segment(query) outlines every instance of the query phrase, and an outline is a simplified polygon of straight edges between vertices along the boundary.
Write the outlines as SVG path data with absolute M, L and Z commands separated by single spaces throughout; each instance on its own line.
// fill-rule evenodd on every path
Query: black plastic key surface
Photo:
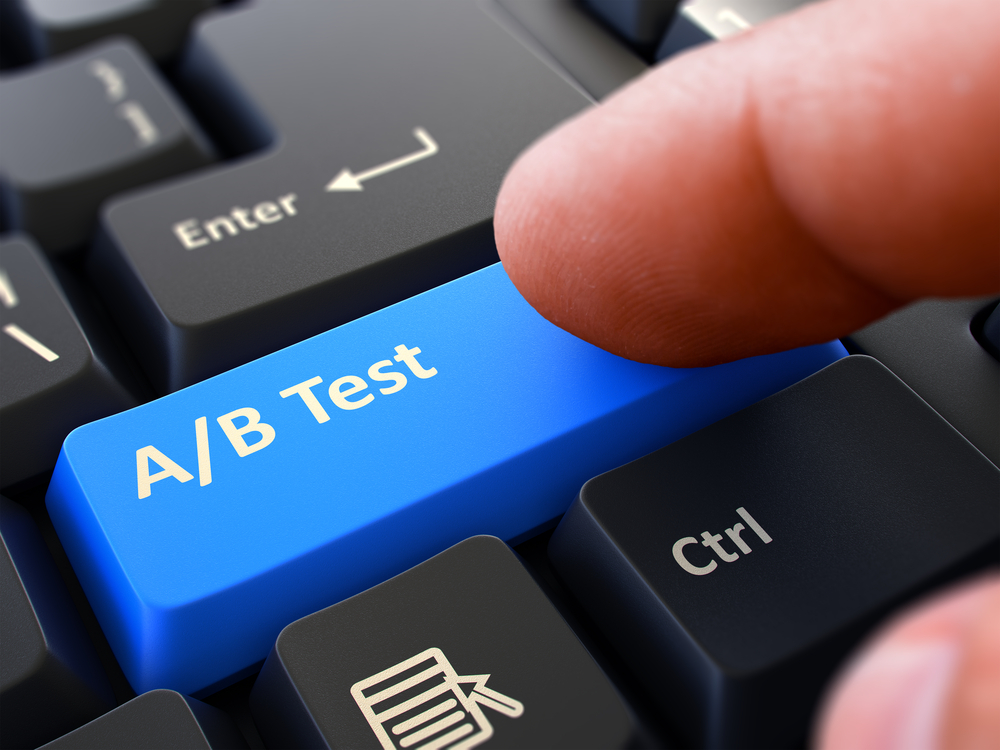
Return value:
M 62 580 L 37 528 L 26 510 L 4 497 L 0 497 L 0 664 L 0 746 L 6 749 L 31 748 L 67 732 L 113 708 L 114 700 L 110 686 Z
M 720 40 L 747 30 L 777 16 L 791 11 L 814 0 L 690 0 L 679 7 L 675 18 L 656 52 L 656 60 L 662 60 L 689 48 L 705 42 Z
M 1000 363 L 976 337 L 973 330 L 977 318 L 990 302 L 986 299 L 964 300 L 928 300 L 914 303 L 851 335 L 848 340 L 849 347 L 878 359 L 918 394 L 996 465 L 1000 467 Z
M 106 235 L 89 267 L 156 386 L 164 391 L 175 390 L 489 264 L 496 259 L 491 220 L 495 197 L 505 170 L 521 150 L 550 127 L 588 104 L 586 98 L 529 52 L 475 2 L 423 2 L 335 3 L 263 3 L 217 15 L 196 31 L 182 74 L 194 96 L 200 86 L 205 110 L 220 102 L 257 115 L 254 142 L 271 133 L 276 142 L 266 154 L 111 205 L 105 216 Z
M 48 750 L 234 750 L 248 747 L 247 743 L 231 719 L 223 712 L 200 701 L 170 690 L 153 690 L 136 697 L 90 723 L 43 746 Z
M 679 0 L 582 0 L 583 4 L 596 16 L 622 36 L 635 50 L 645 57 L 651 57 L 657 48 L 674 15 Z
M 25 237 L 0 241 L 0 450 L 0 487 L 9 487 L 49 470 L 55 465 L 63 439 L 75 427 L 138 405 L 137 397 L 118 380 L 109 363 L 90 342 L 40 251 Z M 100 334 L 91 327 L 91 337 Z
M 851 646 L 884 614 L 930 586 L 998 559 L 1000 472 L 886 368 L 871 358 L 853 355 L 771 397 L 652 454 L 588 482 L 552 537 L 548 553 L 557 571 L 691 744 L 714 746 L 777 747 L 804 741 L 813 705 L 826 679 Z
M 58 55 L 111 36 L 122 35 L 132 37 L 154 60 L 167 60 L 179 51 L 185 40 L 188 29 L 194 18 L 214 4 L 214 0 L 7 0 L 11 6 L 9 21 L 24 38 L 31 57 L 37 59 Z
M 980 342 L 996 359 L 1000 360 L 1000 305 L 994 304 L 991 311 L 987 308 L 980 313 L 983 317 Z
M 88 240 L 94 228 L 100 203 L 118 192 L 200 167 L 211 161 L 210 148 L 200 131 L 139 49 L 133 43 L 123 39 L 91 48 L 0 78 L 0 194 L 6 227 L 30 233 L 48 253 L 73 250 Z
M 514 554 L 504 543 L 494 537 L 472 537 L 377 587 L 288 625 L 281 633 L 256 682 L 250 701 L 256 725 L 268 747 L 431 748 L 488 746 L 514 748 L 609 748 L 630 746 L 636 735 L 632 721 L 613 688 Z
M 594 100 L 601 100 L 648 69 L 649 65 L 575 0 L 495 0 L 502 13 L 509 14 L 521 33 L 525 43 L 557 70 L 561 69 Z

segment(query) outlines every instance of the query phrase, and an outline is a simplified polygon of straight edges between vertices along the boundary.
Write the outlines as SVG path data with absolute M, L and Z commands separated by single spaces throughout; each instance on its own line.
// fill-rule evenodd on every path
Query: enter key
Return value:
M 253 148 L 249 157 L 112 204 L 104 216 L 104 240 L 90 260 L 90 272 L 154 386 L 163 394 L 184 387 L 496 262 L 492 226 L 493 205 L 504 174 L 520 152 L 550 128 L 589 105 L 588 99 L 532 54 L 485 11 L 489 4 L 450 0 L 373 3 L 306 3 L 264 2 L 221 11 L 196 29 L 179 74 L 207 120 L 242 123 L 230 137 Z

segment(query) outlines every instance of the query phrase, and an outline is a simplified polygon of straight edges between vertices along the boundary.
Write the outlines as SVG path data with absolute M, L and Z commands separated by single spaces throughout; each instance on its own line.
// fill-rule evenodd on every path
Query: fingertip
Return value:
M 673 59 L 540 140 L 512 168 L 500 192 L 494 219 L 498 248 L 507 273 L 528 301 L 544 316 L 583 339 L 624 357 L 675 367 L 704 366 L 843 337 L 921 294 L 986 294 L 998 287 L 1000 263 L 995 237 L 1000 231 L 1000 182 L 996 181 L 997 142 L 986 137 L 1000 107 L 967 103 L 967 118 L 946 102 L 949 118 L 934 118 L 935 104 L 915 106 L 924 97 L 950 96 L 939 75 L 927 76 L 920 71 L 943 58 L 940 51 L 929 61 L 916 54 L 928 44 L 927 35 L 943 19 L 966 25 L 975 8 L 950 8 L 939 0 L 911 13 L 922 18 L 899 32 L 889 23 L 902 0 L 886 0 L 865 18 L 878 32 L 865 34 L 857 46 L 845 32 L 863 4 L 846 2 L 820 3 L 805 9 L 798 20 L 774 25 Z M 900 76 L 898 97 L 912 122 L 886 116 L 878 88 L 854 86 L 853 79 L 863 77 L 881 33 L 907 63 L 883 74 Z M 986 54 L 956 63 L 980 89 L 999 79 Z M 955 32 L 943 36 L 945 46 L 957 46 Z M 965 121 L 973 122 L 965 142 L 960 138 Z M 767 83 L 785 80 L 777 93 Z
M 957 714 L 967 707 L 959 692 L 968 663 L 978 661 L 979 652 L 968 636 L 987 620 L 993 629 L 1000 624 L 989 606 L 1000 598 L 1000 579 L 994 576 L 975 581 L 926 603 L 889 624 L 854 657 L 834 683 L 817 723 L 816 744 L 821 750 L 933 750 L 940 747 L 975 747 L 975 744 L 954 744 L 947 740 Z M 981 741 L 996 737 L 994 718 L 980 711 L 965 712 L 959 726 L 969 736 Z M 997 672 L 992 673 L 991 697 L 995 704 L 998 695 Z
M 564 124 L 532 146 L 511 168 L 499 194 L 494 222 L 498 249 L 507 273 L 526 299 L 546 318 L 593 344 L 631 359 L 675 367 L 704 366 L 837 338 L 898 305 L 839 266 L 810 236 L 782 204 L 772 187 L 759 147 L 747 76 L 731 75 L 744 54 L 719 44 L 654 70 L 601 105 Z

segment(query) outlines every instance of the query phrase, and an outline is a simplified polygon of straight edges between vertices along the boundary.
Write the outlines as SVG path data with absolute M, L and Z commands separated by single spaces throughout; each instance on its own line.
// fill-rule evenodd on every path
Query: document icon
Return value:
M 465 750 L 486 742 L 493 734 L 493 728 L 482 709 L 486 706 L 511 718 L 523 715 L 523 704 L 485 686 L 490 674 L 459 676 L 440 649 L 430 648 L 418 654 L 354 684 L 351 689 L 352 695 L 385 750 L 401 748 L 419 750 Z

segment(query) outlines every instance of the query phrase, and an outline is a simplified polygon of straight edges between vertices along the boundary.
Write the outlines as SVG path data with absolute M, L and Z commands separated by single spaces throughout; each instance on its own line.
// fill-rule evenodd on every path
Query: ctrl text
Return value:
M 191 250 L 207 245 L 212 241 L 219 242 L 228 237 L 235 236 L 244 231 L 254 231 L 262 226 L 276 223 L 287 217 L 293 217 L 297 215 L 295 203 L 298 195 L 290 193 L 279 197 L 272 201 L 262 201 L 250 208 L 235 206 L 226 214 L 202 221 L 192 218 L 175 223 L 172 227 L 174 235 L 185 249 Z
M 694 537 L 686 537 L 676 540 L 672 549 L 674 559 L 682 569 L 691 574 L 699 576 L 706 575 L 717 569 L 719 563 L 714 559 L 710 559 L 705 565 L 697 565 L 685 552 L 685 548 L 691 545 L 700 545 L 711 549 L 719 559 L 727 563 L 736 561 L 742 552 L 746 556 L 753 550 L 741 534 L 749 529 L 765 544 L 772 543 L 772 538 L 744 507 L 738 507 L 736 512 L 746 524 L 737 523 L 732 527 L 724 530 L 725 535 L 738 552 L 727 550 L 722 543 L 725 538 L 722 534 L 713 534 L 708 531 L 702 532 L 700 541 Z

